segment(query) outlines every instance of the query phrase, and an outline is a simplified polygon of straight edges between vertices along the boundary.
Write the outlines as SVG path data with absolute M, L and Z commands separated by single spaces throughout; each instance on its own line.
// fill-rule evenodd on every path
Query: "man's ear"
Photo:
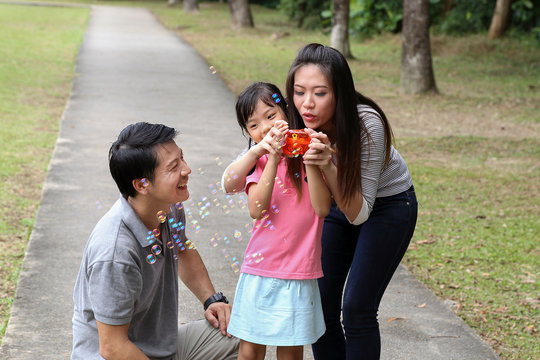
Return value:
M 139 193 L 143 194 L 147 194 L 148 190 L 149 182 L 146 178 L 141 178 L 143 179 L 134 179 L 132 180 L 132 184 L 135 190 Z

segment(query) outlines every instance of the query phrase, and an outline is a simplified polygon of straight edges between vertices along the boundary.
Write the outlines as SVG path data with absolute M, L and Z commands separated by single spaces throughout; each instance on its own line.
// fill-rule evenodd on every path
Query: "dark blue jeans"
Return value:
M 392 276 L 404 255 L 413 235 L 417 218 L 417 202 L 413 186 L 409 190 L 393 196 L 377 198 L 369 218 L 365 223 L 357 226 L 351 225 L 341 211 L 333 204 L 329 214 L 325 219 L 322 238 L 322 264 L 324 275 L 318 282 L 321 294 L 323 310 L 327 331 L 312 347 L 315 360 L 339 360 L 380 359 L 380 336 L 377 315 L 380 302 L 384 292 Z M 342 312 L 343 328 L 340 318 Z

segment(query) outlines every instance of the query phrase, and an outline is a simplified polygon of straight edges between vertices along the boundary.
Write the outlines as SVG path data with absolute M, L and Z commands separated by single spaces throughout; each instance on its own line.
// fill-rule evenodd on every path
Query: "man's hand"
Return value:
M 210 305 L 205 312 L 205 317 L 210 324 L 215 328 L 219 328 L 223 336 L 227 335 L 225 336 L 231 337 L 231 335 L 227 332 L 227 328 L 230 320 L 231 310 L 232 309 L 231 305 L 221 302 L 215 302 Z

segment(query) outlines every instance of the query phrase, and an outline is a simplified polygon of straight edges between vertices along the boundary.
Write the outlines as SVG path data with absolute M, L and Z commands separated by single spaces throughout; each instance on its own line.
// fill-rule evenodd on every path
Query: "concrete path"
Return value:
M 242 195 L 227 197 L 217 190 L 222 171 L 246 143 L 237 126 L 234 113 L 234 97 L 217 75 L 208 69 L 210 65 L 182 40 L 162 27 L 147 10 L 133 8 L 92 6 L 90 20 L 78 57 L 72 93 L 63 116 L 60 133 L 44 186 L 42 199 L 20 277 L 12 314 L 0 353 L 0 359 L 69 359 L 71 348 L 72 291 L 85 243 L 94 225 L 119 196 L 108 171 L 107 158 L 108 148 L 123 127 L 137 121 L 160 122 L 181 130 L 178 140 L 193 171 L 189 184 L 192 198 L 185 203 L 192 215 L 193 227 L 188 231 L 198 247 L 216 287 L 232 299 L 238 275 L 234 270 L 241 258 L 249 236 L 248 229 L 251 225 Z M 399 268 L 383 300 L 380 315 L 384 359 L 496 359 L 495 353 L 438 299 L 404 269 Z M 202 307 L 185 288 L 181 288 L 179 323 L 202 317 Z M 305 358 L 312 359 L 311 351 L 306 347 Z M 268 358 L 273 360 L 275 352 L 270 348 Z M 394 317 L 402 320 L 387 321 Z

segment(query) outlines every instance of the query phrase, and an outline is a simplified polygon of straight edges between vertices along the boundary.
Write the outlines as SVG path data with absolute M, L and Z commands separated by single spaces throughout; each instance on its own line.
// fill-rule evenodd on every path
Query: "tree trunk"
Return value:
M 184 0 L 184 11 L 187 12 L 198 12 L 199 10 L 197 0 Z
M 229 7 L 231 15 L 232 27 L 236 29 L 245 28 L 253 28 L 254 24 L 248 0 L 229 0 Z
M 433 71 L 430 47 L 429 28 L 429 0 L 404 0 L 403 17 L 402 46 L 401 73 L 401 91 L 404 93 L 410 93 L 414 94 L 432 91 L 437 92 L 437 89 Z
M 350 50 L 348 33 L 349 17 L 349 12 L 350 8 L 349 3 L 350 0 L 334 0 L 333 5 L 334 7 L 332 17 L 332 23 L 331 40 L 330 42 L 331 46 L 339 51 L 347 58 L 351 58 L 353 57 Z
M 499 38 L 505 33 L 509 13 L 510 11 L 511 0 L 497 0 L 495 10 L 492 19 L 489 31 L 489 39 Z

